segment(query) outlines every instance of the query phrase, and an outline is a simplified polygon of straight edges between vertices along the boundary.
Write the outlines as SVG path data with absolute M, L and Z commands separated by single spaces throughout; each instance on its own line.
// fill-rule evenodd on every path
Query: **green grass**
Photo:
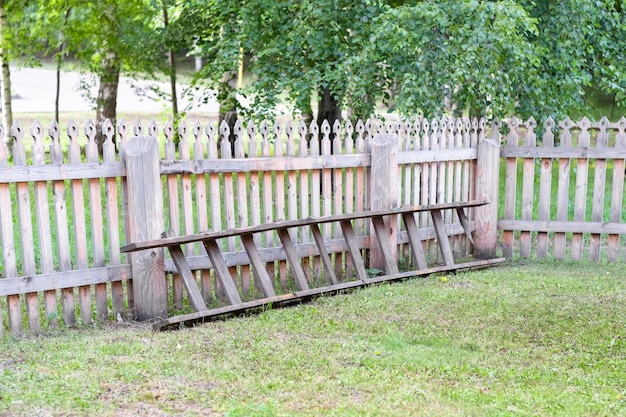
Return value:
M 624 415 L 626 411 L 626 286 L 621 265 L 548 261 L 508 266 L 448 276 L 446 280 L 434 277 L 378 286 L 294 307 L 168 333 L 152 333 L 145 325 L 129 324 L 59 331 L 0 344 L 0 415 L 77 415 L 123 416 L 140 415 L 306 416 L 426 415 L 439 416 L 579 415 Z

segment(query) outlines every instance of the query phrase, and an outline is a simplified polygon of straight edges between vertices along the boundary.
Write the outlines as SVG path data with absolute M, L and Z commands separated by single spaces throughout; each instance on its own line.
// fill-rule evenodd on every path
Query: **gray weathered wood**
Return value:
M 550 212 L 552 189 L 552 158 L 543 158 L 540 162 L 540 190 L 539 195 L 538 220 L 549 220 Z M 554 146 L 554 135 L 552 131 L 554 124 L 552 119 L 548 118 L 544 124 L 545 131 L 542 140 L 542 147 L 551 148 Z M 543 259 L 547 257 L 548 249 L 548 234 L 539 232 L 537 246 L 537 257 Z
M 476 230 L 474 236 L 475 254 L 478 259 L 485 259 L 495 257 L 497 245 L 498 195 L 499 189 L 498 184 L 500 159 L 499 154 L 499 144 L 491 139 L 484 139 L 478 146 L 479 161 L 476 168 L 476 197 L 482 201 L 490 201 L 491 203 L 477 207 L 475 212 Z M 508 176 L 516 171 L 514 162 L 507 161 L 507 184 L 516 182 Z M 508 203 L 505 204 L 505 218 L 513 217 L 514 211 L 507 204 L 515 204 L 506 196 Z M 512 256 L 512 247 L 508 247 L 506 256 Z M 508 244 L 512 245 L 512 233 L 508 233 L 509 240 Z M 515 191 L 507 188 L 507 194 Z
M 574 201 L 574 221 L 581 222 L 585 220 L 587 201 L 588 175 L 589 161 L 583 154 L 577 161 L 575 174 L 576 176 L 576 187 Z M 583 254 L 584 239 L 581 233 L 576 233 L 572 236 L 571 253 L 572 259 L 577 260 L 582 260 Z M 589 120 L 585 117 L 578 124 L 581 130 L 578 139 L 578 145 L 584 147 L 589 147 L 590 143 L 590 135 L 589 130 L 590 124 Z
M 426 269 L 428 265 L 425 256 L 423 248 L 421 239 L 419 237 L 418 227 L 416 222 L 414 213 L 404 213 L 403 218 L 409 240 L 413 253 L 413 258 L 415 266 L 419 269 Z
M 181 277 L 188 295 L 189 301 L 195 311 L 203 311 L 207 309 L 201 293 L 197 284 L 196 279 L 189 267 L 182 249 L 179 245 L 176 245 L 167 247 L 175 265 Z
M 297 254 L 288 230 L 284 228 L 280 228 L 276 230 L 282 243 L 289 265 L 291 269 L 291 273 L 294 279 L 296 286 L 299 290 L 305 290 L 309 288 L 304 272 L 301 267 L 299 256 Z
M 130 227 L 130 241 L 150 240 L 159 238 L 164 231 L 164 224 L 163 201 L 161 179 L 159 171 L 159 144 L 155 138 L 147 137 L 135 137 L 130 140 L 126 150 Z M 168 307 L 167 286 L 164 271 L 164 251 L 162 247 L 139 252 L 131 255 L 133 282 L 133 291 L 136 317 L 140 320 L 145 320 L 167 316 Z
M 398 206 L 398 165 L 397 161 L 398 145 L 398 136 L 389 134 L 381 134 L 374 137 L 371 143 L 372 164 L 371 169 L 371 207 L 372 211 L 385 210 Z M 398 219 L 396 215 L 386 217 L 384 230 L 390 243 L 392 250 L 392 255 L 395 259 L 397 255 L 397 225 Z M 381 248 L 378 243 L 371 246 L 370 251 L 370 267 L 380 269 L 385 269 L 385 258 Z
M 267 297 L 271 297 L 275 295 L 275 292 L 270 278 L 266 270 L 255 243 L 253 236 L 250 234 L 244 234 L 240 236 L 245 249 L 254 272 L 256 287 Z
M 234 282 L 232 279 L 231 274 L 225 262 L 221 252 L 215 240 L 207 239 L 202 241 L 206 249 L 208 255 L 214 268 L 216 276 L 230 304 L 240 304 L 241 300 Z
M 386 230 L 387 226 L 382 216 L 375 216 L 371 218 L 375 232 L 375 236 L 383 257 L 384 269 L 387 274 L 393 274 L 399 272 L 396 259 L 397 258 L 393 247 Z
M 569 193 L 570 181 L 570 176 L 571 162 L 569 158 L 559 158 L 559 175 L 557 185 L 557 199 L 556 220 L 564 222 L 568 220 Z M 570 128 L 574 126 L 571 120 L 568 118 L 561 124 L 560 143 L 560 148 L 564 148 L 571 147 L 571 137 Z M 564 259 L 566 250 L 566 235 L 558 232 L 555 236 L 555 242 L 554 255 L 556 259 Z
M 611 198 L 610 214 L 609 218 L 611 223 L 622 223 L 622 217 L 625 169 L 625 159 L 615 159 L 613 163 L 613 172 Z M 609 235 L 608 242 L 608 258 L 610 262 L 615 262 L 619 260 L 620 244 L 620 239 L 619 235 Z M 615 149 L 626 149 L 626 119 L 622 119 L 621 130 L 615 135 Z
M 340 222 L 345 241 L 349 251 L 355 270 L 356 275 L 359 280 L 363 282 L 367 282 L 368 280 L 367 272 L 356 241 L 356 236 L 351 221 L 345 220 Z
M 332 265 L 331 260 L 328 253 L 329 253 L 325 245 L 324 239 L 319 228 L 318 224 L 311 224 L 310 226 L 315 242 L 317 246 L 319 255 L 321 259 L 325 269 L 325 276 L 329 284 L 337 284 L 338 280 Z

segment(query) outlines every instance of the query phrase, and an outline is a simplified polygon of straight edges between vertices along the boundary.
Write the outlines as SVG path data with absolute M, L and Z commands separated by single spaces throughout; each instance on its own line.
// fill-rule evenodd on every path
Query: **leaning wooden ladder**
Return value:
M 165 232 L 162 239 L 131 243 L 122 247 L 121 252 L 131 252 L 162 247 L 167 247 L 187 292 L 189 301 L 196 312 L 166 319 L 153 325 L 156 330 L 205 321 L 218 316 L 238 313 L 271 304 L 277 305 L 376 283 L 447 271 L 483 267 L 503 262 L 504 258 L 480 260 L 456 264 L 445 228 L 442 211 L 448 209 L 455 210 L 468 240 L 473 243 L 471 231 L 464 209 L 485 205 L 488 201 L 474 201 L 417 206 L 405 206 L 388 210 L 352 213 L 297 220 L 283 221 L 248 227 L 180 236 L 174 236 Z M 254 240 L 253 234 L 275 230 L 280 239 L 297 291 L 287 294 L 277 295 L 270 277 Z M 224 292 L 228 306 L 210 309 L 206 305 L 182 248 L 184 244 L 202 242 L 213 267 L 216 278 Z M 246 252 L 255 277 L 255 288 L 263 294 L 264 298 L 246 302 L 241 299 L 217 241 L 238 235 Z M 310 288 L 296 247 L 288 230 L 297 227 L 309 227 L 323 265 L 328 286 L 316 288 Z M 331 263 L 319 225 L 334 222 L 339 223 L 356 276 L 356 281 L 340 282 Z M 384 260 L 385 275 L 369 278 L 360 250 L 352 222 L 361 219 L 370 219 Z M 400 273 L 391 242 L 387 233 L 384 216 L 399 215 L 403 219 L 417 269 Z M 416 212 L 430 212 L 438 246 L 443 259 L 443 265 L 428 268 L 415 217 Z

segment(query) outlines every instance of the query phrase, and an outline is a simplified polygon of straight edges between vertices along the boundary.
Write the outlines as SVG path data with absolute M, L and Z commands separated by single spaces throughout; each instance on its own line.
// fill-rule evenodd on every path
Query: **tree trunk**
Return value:
M 116 111 L 118 87 L 120 71 L 119 63 L 117 53 L 109 52 L 104 55 L 97 100 L 96 126 L 97 130 L 96 140 L 100 154 L 102 154 L 102 146 L 106 137 L 102 134 L 102 126 L 106 118 L 110 120 L 115 127 L 116 123 Z M 112 139 L 115 141 L 115 137 Z
M 1 68 L 0 75 L 0 86 L 2 98 L 2 122 L 5 128 L 5 132 L 6 136 L 3 139 L 7 146 L 11 146 L 12 144 L 11 128 L 13 123 L 11 95 L 11 86 L 9 60 L 5 48 L 1 46 L 4 42 L 3 34 L 7 29 L 7 15 L 5 7 L 5 1 L 1 0 L 0 3 L 0 64 Z
M 168 59 L 170 80 L 172 112 L 174 124 L 177 126 L 178 124 L 179 113 L 178 112 L 177 91 L 176 84 L 177 79 L 176 74 L 176 64 L 174 52 L 171 48 L 168 51 Z M 164 27 L 167 29 L 169 25 L 169 19 L 166 5 L 164 2 L 163 7 L 163 17 Z
M 65 43 L 63 39 L 64 35 L 64 31 L 69 17 L 70 16 L 71 8 L 67 8 L 64 18 L 63 30 L 60 35 L 59 40 L 59 44 L 57 54 L 55 58 L 57 64 L 56 71 L 56 81 L 55 104 L 55 121 L 59 122 L 60 91 L 60 77 L 61 69 L 63 61 L 63 54 Z
M 234 128 L 237 121 L 237 103 L 231 83 L 237 80 L 228 75 L 228 80 L 222 83 L 218 93 L 219 110 L 218 130 L 224 120 L 229 125 L 230 133 L 228 139 L 231 144 L 231 149 L 232 155 L 234 155 L 235 149 L 235 143 L 236 137 L 234 133 Z
M 330 87 L 326 86 L 320 90 L 320 97 L 318 105 L 318 109 L 317 122 L 320 129 L 324 120 L 327 120 L 331 127 L 331 130 L 336 120 L 341 120 L 341 110 L 338 98 L 331 92 Z M 331 132 L 330 139 L 332 140 L 335 138 Z

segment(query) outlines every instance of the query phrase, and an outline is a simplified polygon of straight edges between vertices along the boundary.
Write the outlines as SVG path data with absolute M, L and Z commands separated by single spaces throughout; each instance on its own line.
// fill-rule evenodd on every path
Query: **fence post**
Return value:
M 496 257 L 499 183 L 500 151 L 500 144 L 496 141 L 492 139 L 485 139 L 478 144 L 475 195 L 478 200 L 485 199 L 489 201 L 489 204 L 477 207 L 475 214 L 475 230 L 474 235 L 475 249 L 474 247 L 475 256 L 479 259 L 486 259 Z
M 159 239 L 164 231 L 163 193 L 159 167 L 159 145 L 156 139 L 151 137 L 135 137 L 130 140 L 126 148 L 125 158 L 128 190 L 129 230 L 129 238 L 131 242 Z M 164 267 L 164 249 L 160 248 L 130 253 L 135 313 L 138 320 L 145 320 L 157 318 L 166 318 L 168 313 L 167 288 Z
M 370 206 L 372 211 L 394 208 L 398 206 L 398 166 L 397 162 L 398 142 L 398 136 L 391 134 L 378 134 L 370 141 L 371 151 L 371 193 L 371 204 Z M 381 248 L 379 246 L 377 239 L 373 238 L 375 232 L 373 226 L 370 230 L 372 236 L 370 248 L 370 268 L 385 270 L 385 263 Z M 386 218 L 385 223 L 393 249 L 394 254 L 397 258 L 397 231 L 398 223 L 397 214 Z

